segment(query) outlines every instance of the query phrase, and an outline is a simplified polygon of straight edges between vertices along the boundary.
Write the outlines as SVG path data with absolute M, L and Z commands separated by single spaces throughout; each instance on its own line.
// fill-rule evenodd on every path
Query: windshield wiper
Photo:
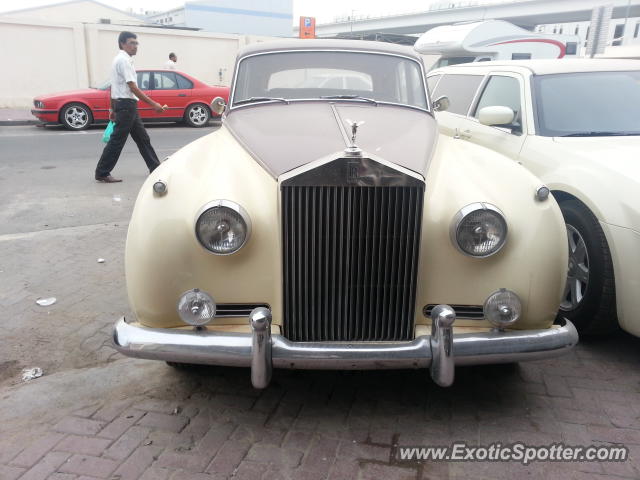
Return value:
M 256 102 L 277 101 L 283 102 L 288 104 L 289 102 L 287 99 L 274 97 L 251 97 L 249 98 L 234 102 L 234 105 L 238 105 L 248 103 Z
M 627 136 L 640 135 L 640 132 L 621 132 L 599 131 L 590 131 L 586 132 L 579 132 L 565 135 L 561 135 L 561 137 L 575 137 L 608 136 Z
M 329 95 L 325 96 L 320 96 L 320 98 L 325 99 L 353 99 L 366 101 L 377 105 L 378 102 L 375 100 L 370 98 L 364 97 L 357 95 Z

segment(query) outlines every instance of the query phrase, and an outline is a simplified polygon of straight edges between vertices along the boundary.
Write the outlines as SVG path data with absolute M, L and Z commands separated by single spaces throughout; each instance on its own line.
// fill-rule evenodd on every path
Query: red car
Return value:
M 155 112 L 150 106 L 143 102 L 138 103 L 139 114 L 144 122 L 166 121 L 184 122 L 191 127 L 202 127 L 207 125 L 212 115 L 218 116 L 210 110 L 210 103 L 216 97 L 221 97 L 228 103 L 229 87 L 210 86 L 182 72 L 171 70 L 139 70 L 137 74 L 137 84 L 144 93 L 162 105 L 168 105 L 168 109 L 162 113 Z M 31 113 L 46 124 L 63 124 L 68 130 L 85 130 L 89 125 L 108 122 L 110 99 L 110 83 L 99 87 L 34 97 L 34 108 Z

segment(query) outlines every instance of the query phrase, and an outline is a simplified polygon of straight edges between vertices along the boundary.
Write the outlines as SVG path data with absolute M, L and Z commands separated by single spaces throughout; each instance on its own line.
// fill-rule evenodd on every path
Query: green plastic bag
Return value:
M 115 126 L 115 122 L 111 121 L 110 120 L 103 134 L 102 140 L 104 143 L 108 143 L 109 141 Z

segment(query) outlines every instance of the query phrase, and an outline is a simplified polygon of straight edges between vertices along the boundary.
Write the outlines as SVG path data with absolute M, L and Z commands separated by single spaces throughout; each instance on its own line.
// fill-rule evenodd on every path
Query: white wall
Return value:
M 117 36 L 124 28 L 137 34 L 140 45 L 134 61 L 136 68 L 162 68 L 167 60 L 169 52 L 175 52 L 178 57 L 178 69 L 183 71 L 211 85 L 229 85 L 238 48 L 250 43 L 273 40 L 275 38 L 164 29 L 134 26 L 128 27 L 99 24 L 53 24 L 42 22 L 0 18 L 0 45 L 19 45 L 21 48 L 3 49 L 3 62 L 6 67 L 0 77 L 0 108 L 31 108 L 34 96 L 99 85 L 108 79 L 112 58 L 118 53 Z
M 13 45 L 13 48 L 3 48 L 3 61 L 4 67 L 0 76 L 0 107 L 31 107 L 33 97 L 38 94 L 86 87 L 88 83 L 85 46 L 82 24 L 59 24 L 30 21 L 11 20 L 1 19 L 0 24 L 0 45 Z

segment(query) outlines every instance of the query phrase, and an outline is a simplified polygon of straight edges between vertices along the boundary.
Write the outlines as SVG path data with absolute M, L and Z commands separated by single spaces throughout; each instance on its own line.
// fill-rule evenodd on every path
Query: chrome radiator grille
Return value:
M 284 279 L 284 336 L 293 341 L 373 341 L 406 340 L 412 338 L 417 271 L 424 190 L 424 184 L 415 180 L 409 185 L 367 186 L 355 180 L 356 185 L 282 185 L 282 207 Z

